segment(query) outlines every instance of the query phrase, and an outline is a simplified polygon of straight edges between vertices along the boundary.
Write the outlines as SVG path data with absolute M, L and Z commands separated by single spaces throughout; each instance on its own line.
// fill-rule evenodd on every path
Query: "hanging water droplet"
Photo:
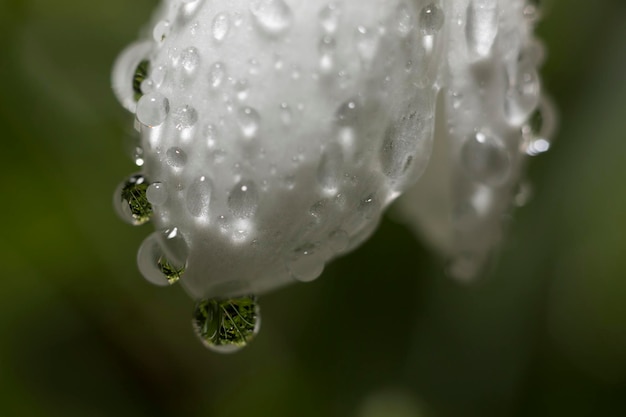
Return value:
M 201 176 L 192 182 L 187 191 L 186 196 L 186 205 L 189 212 L 196 217 L 207 217 L 209 214 L 209 207 L 213 186 L 211 180 L 206 176 Z
M 253 181 L 244 180 L 235 185 L 229 194 L 227 202 L 231 213 L 237 218 L 243 219 L 253 217 L 257 210 L 259 202 L 259 197 L 256 185 Z
M 404 38 L 412 31 L 413 27 L 412 18 L 410 10 L 405 2 L 399 4 L 396 10 L 396 14 L 395 18 L 396 22 L 396 28 L 400 37 Z
M 284 0 L 257 0 L 249 7 L 254 18 L 254 21 L 257 27 L 266 34 L 272 36 L 277 36 L 282 34 L 290 28 L 293 20 L 293 15 L 291 10 Z
M 324 190 L 330 193 L 336 193 L 340 186 L 343 169 L 343 165 L 344 161 L 342 149 L 338 144 L 334 143 L 327 146 L 321 158 L 317 173 L 317 177 L 318 181 Z
M 152 207 L 146 196 L 146 190 L 150 184 L 144 176 L 140 174 L 136 174 L 131 176 L 125 181 L 119 185 L 114 195 L 114 206 L 120 218 L 130 224 L 135 225 L 142 225 L 149 221 L 152 215 L 153 211 Z
M 166 152 L 166 161 L 168 165 L 172 167 L 179 168 L 183 167 L 187 162 L 187 155 L 181 148 L 177 147 L 169 147 Z
M 257 134 L 260 127 L 260 123 L 261 119 L 260 116 L 256 110 L 250 107 L 245 107 L 240 109 L 237 116 L 238 116 L 237 120 L 242 133 L 244 137 L 250 139 L 254 138 Z
M 200 56 L 198 50 L 194 47 L 188 47 L 181 52 L 179 59 L 180 64 L 184 70 L 188 74 L 192 74 L 196 71 L 200 64 Z
M 194 308 L 192 324 L 197 335 L 206 347 L 216 352 L 223 353 L 233 353 L 245 347 L 259 332 L 261 319 L 259 306 L 254 296 L 244 296 L 230 299 L 211 299 L 199 301 Z
M 162 124 L 165 120 L 169 112 L 169 102 L 167 98 L 157 92 L 153 92 L 142 96 L 137 103 L 136 116 L 141 123 L 149 127 L 154 127 Z
M 146 197 L 149 202 L 153 205 L 158 206 L 163 205 L 168 199 L 168 192 L 167 188 L 164 183 L 159 182 L 155 182 L 148 187 L 146 191 Z
M 322 28 L 326 33 L 331 34 L 335 33 L 338 27 L 341 13 L 340 9 L 336 3 L 332 2 L 322 8 L 319 13 L 319 18 Z
M 320 41 L 318 48 L 320 55 L 320 61 L 319 65 L 322 72 L 327 73 L 331 72 L 333 68 L 334 64 L 334 56 L 336 48 L 336 42 L 334 38 L 330 36 L 324 36 Z
M 422 9 L 420 13 L 419 24 L 421 32 L 427 36 L 436 34 L 442 27 L 445 19 L 444 12 L 434 3 L 430 3 Z
M 540 97 L 540 87 L 539 78 L 536 71 L 533 66 L 526 62 L 522 61 L 517 69 L 517 75 L 511 79 L 509 74 L 507 73 L 509 80 L 509 87 L 506 93 L 504 104 L 505 115 L 510 124 L 517 125 L 521 125 L 535 109 L 539 103 Z
M 179 281 L 186 269 L 189 249 L 186 242 L 177 228 L 173 228 L 160 231 L 156 231 L 146 238 L 141 245 L 137 254 L 137 262 L 139 270 L 146 280 L 155 285 L 164 286 L 171 285 Z
M 212 34 L 214 39 L 218 42 L 222 42 L 227 35 L 230 29 L 230 21 L 229 17 L 227 13 L 222 12 L 216 15 L 213 21 L 212 26 Z
M 155 41 L 159 44 L 163 43 L 164 41 L 169 35 L 171 31 L 171 26 L 168 20 L 163 20 L 158 22 L 155 26 L 153 30 L 153 37 Z
M 137 66 L 134 73 L 132 86 L 133 86 L 134 97 L 135 101 L 138 101 L 144 93 L 142 90 L 142 84 L 146 79 L 149 68 L 149 60 L 142 60 Z
M 215 89 L 219 88 L 222 84 L 226 77 L 226 68 L 224 63 L 220 62 L 215 62 L 211 67 L 209 73 L 209 79 L 211 87 Z
M 480 57 L 486 57 L 490 52 L 498 31 L 498 7 L 497 0 L 471 0 L 467 8 L 466 27 L 466 37 L 469 49 Z
M 324 269 L 324 263 L 326 259 L 325 255 L 319 246 L 312 244 L 306 244 L 294 250 L 288 262 L 288 268 L 294 279 L 303 282 L 311 282 L 320 276 Z
M 510 156 L 503 143 L 496 137 L 479 132 L 466 140 L 461 149 L 461 163 L 466 172 L 476 181 L 490 185 L 502 185 L 508 178 L 511 166 Z
M 162 84 L 164 81 L 167 74 L 167 69 L 165 66 L 161 65 L 156 67 L 151 71 L 150 78 L 153 82 L 153 84 L 155 88 L 159 88 Z
M 177 130 L 181 130 L 189 128 L 193 126 L 197 123 L 198 119 L 198 114 L 196 110 L 192 107 L 188 105 L 184 105 L 177 108 L 173 111 L 171 116 Z

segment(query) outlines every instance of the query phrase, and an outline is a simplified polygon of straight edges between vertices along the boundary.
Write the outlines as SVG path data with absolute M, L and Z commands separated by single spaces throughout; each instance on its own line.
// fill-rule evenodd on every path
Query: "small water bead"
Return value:
M 177 147 L 169 147 L 166 152 L 166 161 L 169 166 L 176 168 L 180 168 L 186 165 L 188 159 L 187 155 L 181 148 Z
M 171 118 L 175 125 L 176 129 L 181 130 L 189 128 L 193 126 L 197 123 L 198 119 L 198 114 L 196 110 L 192 107 L 188 105 L 184 105 L 175 109 L 172 113 Z
M 212 26 L 212 34 L 214 39 L 218 42 L 222 42 L 226 37 L 230 29 L 230 21 L 229 17 L 227 13 L 222 12 L 216 15 L 213 21 Z
M 158 126 L 164 122 L 168 115 L 170 109 L 169 106 L 169 100 L 158 92 L 153 92 L 144 95 L 140 98 L 137 105 L 136 114 L 137 119 L 143 124 L 149 127 L 153 127 Z
M 137 262 L 139 270 L 146 280 L 155 285 L 164 286 L 171 285 L 179 281 L 186 269 L 189 249 L 185 240 L 177 228 L 173 228 L 160 231 L 156 231 L 146 238 L 140 247 L 137 256 Z
M 341 11 L 337 4 L 332 2 L 322 8 L 319 13 L 319 18 L 322 28 L 326 33 L 331 34 L 335 33 L 339 25 L 339 20 L 341 15 Z
M 213 185 L 208 176 L 201 176 L 192 182 L 187 191 L 186 196 L 186 205 L 190 214 L 195 217 L 207 217 L 209 214 L 209 207 L 211 199 L 211 195 L 213 190 Z
M 215 62 L 211 67 L 209 73 L 209 79 L 211 87 L 215 89 L 219 88 L 223 83 L 227 76 L 226 67 L 224 63 L 220 62 Z
M 334 143 L 327 146 L 322 155 L 317 172 L 317 179 L 324 190 L 330 193 L 334 193 L 338 191 L 341 181 L 344 161 L 342 149 L 338 144 Z
M 250 9 L 256 25 L 263 33 L 272 36 L 278 36 L 283 34 L 291 27 L 293 20 L 293 14 L 291 8 L 286 4 L 284 0 L 255 0 Z
M 146 196 L 146 191 L 150 184 L 144 176 L 140 174 L 136 174 L 131 176 L 125 181 L 118 186 L 114 196 L 114 204 L 116 211 L 122 220 L 133 225 L 142 225 L 149 221 L 152 215 L 153 211 L 152 207 Z
M 237 116 L 237 121 L 241 130 L 241 132 L 245 138 L 250 139 L 256 137 L 260 127 L 261 118 L 258 112 L 254 109 L 250 107 L 244 107 L 238 111 Z
M 498 5 L 497 0 L 470 0 L 466 14 L 466 37 L 468 46 L 470 50 L 480 57 L 486 57 L 490 52 L 498 32 Z
M 336 48 L 336 43 L 335 39 L 331 36 L 324 36 L 320 41 L 318 48 L 320 55 L 320 68 L 323 72 L 328 73 L 333 70 L 334 64 L 334 56 Z
M 206 141 L 207 147 L 210 149 L 214 148 L 219 140 L 220 137 L 218 128 L 213 124 L 207 124 L 203 130 L 203 134 Z
M 255 296 L 245 296 L 237 298 L 200 300 L 196 305 L 194 309 L 192 323 L 196 334 L 207 348 L 219 353 L 233 353 L 245 347 L 259 332 L 261 319 L 259 306 Z
M 317 245 L 308 243 L 302 246 L 293 251 L 287 265 L 290 272 L 294 279 L 303 282 L 311 282 L 320 276 L 324 269 L 326 258 L 324 251 Z
M 433 35 L 437 33 L 442 27 L 444 23 L 445 17 L 444 12 L 435 3 L 431 3 L 426 6 L 420 11 L 419 24 L 420 29 L 423 34 L 428 35 Z
M 247 80 L 246 79 L 243 79 L 239 80 L 235 83 L 234 88 L 237 98 L 240 101 L 244 101 L 247 99 L 249 92 L 249 84 Z
M 497 186 L 503 184 L 508 178 L 511 167 L 511 163 L 509 154 L 503 143 L 497 138 L 479 131 L 466 140 L 461 149 L 461 163 L 467 174 L 477 181 L 488 185 Z
M 142 60 L 137 66 L 134 73 L 133 77 L 132 88 L 133 86 L 134 97 L 135 101 L 138 101 L 144 93 L 142 90 L 142 84 L 146 79 L 148 73 L 149 67 L 149 60 Z
M 180 64 L 187 74 L 191 74 L 195 73 L 200 64 L 200 56 L 197 48 L 193 47 L 188 47 L 182 51 L 179 60 Z
M 154 28 L 153 33 L 153 37 L 157 44 L 162 44 L 171 32 L 171 26 L 170 22 L 166 20 L 162 20 L 157 23 Z
M 152 69 L 150 76 L 150 78 L 153 82 L 153 84 L 155 88 L 159 88 L 162 84 L 167 74 L 167 69 L 165 66 L 161 65 Z
M 230 211 L 236 218 L 243 219 L 253 217 L 257 210 L 259 203 L 259 196 L 256 184 L 252 181 L 244 180 L 235 185 L 229 194 L 227 202 Z
M 166 185 L 160 182 L 155 182 L 148 187 L 146 191 L 146 197 L 151 204 L 157 206 L 163 205 L 168 199 L 168 191 Z
M 399 4 L 396 10 L 396 28 L 400 37 L 404 38 L 412 31 L 413 27 L 412 18 L 410 10 L 405 2 Z

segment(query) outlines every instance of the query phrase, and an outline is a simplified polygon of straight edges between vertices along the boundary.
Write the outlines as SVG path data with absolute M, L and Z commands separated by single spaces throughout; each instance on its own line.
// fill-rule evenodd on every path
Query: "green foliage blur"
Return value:
M 530 205 L 515 212 L 508 239 L 490 276 L 474 285 L 461 285 L 446 278 L 441 261 L 389 215 L 373 238 L 356 252 L 332 263 L 317 282 L 292 286 L 261 298 L 264 326 L 251 346 L 237 355 L 222 356 L 206 351 L 191 330 L 192 301 L 178 288 L 164 289 L 151 286 L 138 276 L 134 254 L 150 227 L 132 228 L 116 219 L 110 203 L 116 184 L 135 170 L 123 145 L 132 123 L 110 91 L 110 69 L 116 56 L 147 20 L 157 1 L 0 0 L 0 123 L 1 151 L 0 302 L 0 416 L 138 416 L 459 417 L 626 416 L 626 47 L 626 4 L 623 0 L 545 1 L 546 15 L 538 30 L 549 50 L 543 81 L 561 110 L 561 127 L 552 151 L 531 161 L 529 176 L 536 189 Z

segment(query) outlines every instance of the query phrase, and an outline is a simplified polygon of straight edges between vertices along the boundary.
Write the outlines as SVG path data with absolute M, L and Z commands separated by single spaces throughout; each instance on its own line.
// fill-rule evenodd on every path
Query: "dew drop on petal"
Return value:
M 250 107 L 244 107 L 238 111 L 237 117 L 237 121 L 241 130 L 241 132 L 245 138 L 250 139 L 256 137 L 259 130 L 260 126 L 261 117 L 256 110 Z
M 259 304 L 254 296 L 244 296 L 235 298 L 223 299 L 210 299 L 198 301 L 193 311 L 192 324 L 196 334 L 207 348 L 218 353 L 233 353 L 245 347 L 259 333 L 261 320 Z
M 195 73 L 200 64 L 200 56 L 198 50 L 194 47 L 188 47 L 181 52 L 180 58 L 180 64 L 185 71 L 189 74 Z
M 168 99 L 159 93 L 153 92 L 142 96 L 137 105 L 136 116 L 139 122 L 149 127 L 154 127 L 162 124 L 165 120 L 169 112 L 169 103 Z
M 119 185 L 114 195 L 114 206 L 119 217 L 128 223 L 136 226 L 144 224 L 150 220 L 153 212 L 152 206 L 146 196 L 146 191 L 150 184 L 144 176 L 140 174 L 136 174 L 131 176 Z
M 179 281 L 186 269 L 189 249 L 185 240 L 177 228 L 172 228 L 161 231 L 157 231 L 153 233 L 144 240 L 139 249 L 137 255 L 137 262 L 139 270 L 146 280 L 155 285 L 164 286 L 171 285 Z
M 209 207 L 213 186 L 211 180 L 206 176 L 201 176 L 192 182 L 192 183 L 187 190 L 186 197 L 186 205 L 189 212 L 193 217 L 207 217 L 209 214 Z
M 291 255 L 287 265 L 290 272 L 294 279 L 303 282 L 311 282 L 320 276 L 324 269 L 326 257 L 323 251 L 319 246 L 312 244 L 306 244 L 296 249 L 295 249 Z
M 151 204 L 156 206 L 163 205 L 168 199 L 168 192 L 167 188 L 165 184 L 160 182 L 155 182 L 148 187 L 146 191 L 146 196 L 148 200 Z
M 426 6 L 420 11 L 419 24 L 420 29 L 423 34 L 428 35 L 432 35 L 438 32 L 442 28 L 444 21 L 444 13 L 435 3 L 431 3 Z
M 500 185 L 505 182 L 508 178 L 511 167 L 510 155 L 502 142 L 497 137 L 480 132 L 467 138 L 461 149 L 461 165 L 470 177 L 476 181 L 489 185 Z
M 197 123 L 198 119 L 198 114 L 196 110 L 192 107 L 188 105 L 184 105 L 177 108 L 172 112 L 171 117 L 177 130 L 181 130 L 189 128 L 193 126 Z
M 259 202 L 259 197 L 256 184 L 252 181 L 244 180 L 235 185 L 229 194 L 227 202 L 229 209 L 234 216 L 241 219 L 253 217 L 257 210 Z
M 215 16 L 212 25 L 212 35 L 214 39 L 218 42 L 222 42 L 226 37 L 230 29 L 230 21 L 229 17 L 227 13 L 220 13 Z
M 498 31 L 498 7 L 497 0 L 470 0 L 467 10 L 466 25 L 466 38 L 469 49 L 479 57 L 486 57 L 490 52 Z
M 169 147 L 166 152 L 166 161 L 169 166 L 176 168 L 180 168 L 187 164 L 187 155 L 181 148 L 177 147 Z
M 226 78 L 227 74 L 225 64 L 221 62 L 215 62 L 211 67 L 209 71 L 209 79 L 211 87 L 215 89 L 219 88 L 223 83 Z
M 322 8 L 319 13 L 319 20 L 322 28 L 326 33 L 331 34 L 335 33 L 339 25 L 339 21 L 341 13 L 339 6 L 336 3 L 332 2 Z
M 273 36 L 281 35 L 289 29 L 293 21 L 293 14 L 291 8 L 286 4 L 284 0 L 255 0 L 250 7 L 251 12 L 257 27 L 263 32 L 268 35 Z

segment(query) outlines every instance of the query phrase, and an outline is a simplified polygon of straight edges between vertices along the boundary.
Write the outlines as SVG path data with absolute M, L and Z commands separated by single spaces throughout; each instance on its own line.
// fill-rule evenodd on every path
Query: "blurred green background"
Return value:
M 180 289 L 154 288 L 141 279 L 135 267 L 135 252 L 149 229 L 128 227 L 114 216 L 110 196 L 118 182 L 135 170 L 125 152 L 123 139 L 130 129 L 130 119 L 111 95 L 109 76 L 115 56 L 146 21 L 157 0 L 111 1 L 47 0 L 0 0 L 0 117 L 2 198 L 0 256 L 3 273 L 0 294 L 0 416 L 330 416 L 389 417 L 626 416 L 626 103 L 626 4 L 623 0 L 551 1 L 539 31 L 550 51 L 543 77 L 561 112 L 561 127 L 553 151 L 532 161 L 529 175 L 536 189 L 531 204 L 517 212 L 497 266 L 488 278 L 472 286 L 456 284 L 444 276 L 442 264 L 402 226 L 387 218 L 371 241 L 354 253 L 332 263 L 317 282 L 292 286 L 262 298 L 263 330 L 250 347 L 236 355 L 220 356 L 204 350 L 189 327 L 192 302 Z

